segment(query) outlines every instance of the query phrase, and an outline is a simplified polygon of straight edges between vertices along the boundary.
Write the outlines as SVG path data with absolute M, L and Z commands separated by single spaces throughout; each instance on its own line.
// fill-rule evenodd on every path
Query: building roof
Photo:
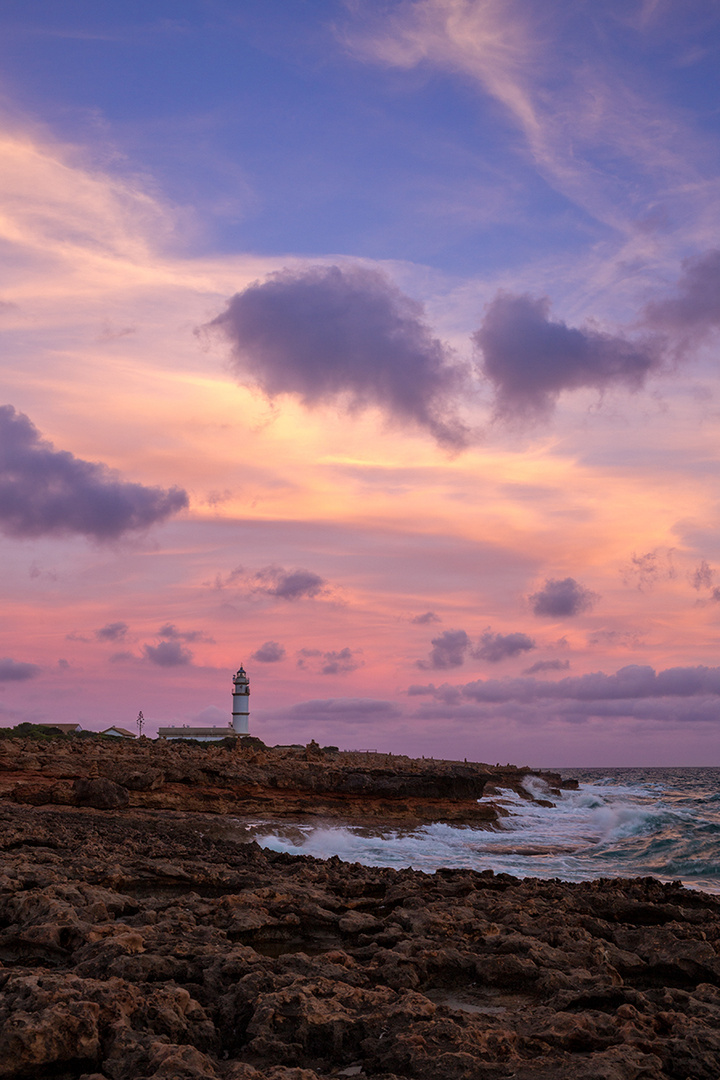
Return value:
M 63 723 L 47 722 L 47 723 L 31 726 L 47 727 L 56 729 L 64 733 L 70 733 L 77 732 L 82 730 L 81 725 L 77 723 Z
M 123 737 L 134 738 L 136 737 L 134 733 L 124 728 L 114 725 L 100 732 L 100 734 L 104 734 L 115 733 Z
M 160 727 L 158 730 L 159 737 L 193 738 L 204 737 L 216 737 L 223 738 L 235 734 L 234 729 L 230 723 L 226 726 L 219 727 L 205 726 L 176 726 Z

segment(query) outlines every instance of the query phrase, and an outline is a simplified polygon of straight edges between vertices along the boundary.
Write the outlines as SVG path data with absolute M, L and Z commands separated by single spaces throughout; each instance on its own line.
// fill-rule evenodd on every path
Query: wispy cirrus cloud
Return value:
M 389 14 L 385 7 L 365 6 L 345 28 L 344 43 L 360 58 L 403 70 L 427 65 L 473 81 L 481 92 L 502 105 L 524 136 L 526 147 L 536 166 L 558 191 L 631 242 L 641 219 L 657 209 L 659 199 L 682 204 L 697 219 L 706 217 L 707 204 L 718 205 L 717 184 L 692 165 L 700 140 L 681 113 L 644 87 L 642 91 L 607 43 L 607 26 L 586 22 L 584 35 L 578 35 L 569 10 L 557 5 L 539 7 L 525 0 L 417 0 L 396 5 Z M 633 46 L 641 43 L 648 24 L 630 18 L 613 21 L 613 34 L 623 34 Z
M 659 582 L 673 580 L 677 577 L 677 572 L 674 562 L 674 549 L 659 547 L 643 553 L 633 552 L 628 562 L 622 567 L 621 572 L 624 584 L 629 587 L 633 587 L 642 592 L 652 590 Z
M 113 268 L 106 263 L 98 276 L 98 254 L 123 261 L 125 272 L 132 277 L 132 267 L 153 262 L 155 241 L 168 240 L 177 221 L 176 214 L 140 184 L 136 178 L 126 178 L 82 165 L 76 147 L 41 142 L 26 135 L 5 130 L 0 133 L 0 151 L 4 164 L 0 184 L 0 201 L 7 211 L 0 225 L 0 234 L 13 245 L 20 245 L 40 256 L 50 254 L 80 265 L 93 262 L 96 268 L 95 285 L 107 284 Z

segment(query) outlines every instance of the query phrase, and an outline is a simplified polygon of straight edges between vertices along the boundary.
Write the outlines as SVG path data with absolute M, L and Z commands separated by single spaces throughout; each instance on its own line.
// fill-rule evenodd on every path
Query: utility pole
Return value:
M 137 722 L 138 734 L 141 738 L 142 734 L 142 730 L 145 722 L 144 717 L 141 710 L 138 715 Z

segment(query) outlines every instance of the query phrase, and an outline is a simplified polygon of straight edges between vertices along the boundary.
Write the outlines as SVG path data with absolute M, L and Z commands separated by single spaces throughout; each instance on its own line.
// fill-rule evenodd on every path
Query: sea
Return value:
M 552 794 L 541 779 L 526 778 L 527 792 L 554 803 L 545 807 L 507 790 L 491 798 L 509 812 L 493 830 L 439 823 L 411 828 L 392 828 L 261 820 L 243 823 L 246 834 L 268 849 L 323 858 L 337 856 L 348 862 L 397 868 L 410 867 L 430 873 L 444 867 L 500 871 L 516 876 L 578 881 L 607 877 L 653 876 L 664 881 L 681 881 L 685 886 L 720 895 L 720 767 L 553 769 L 565 778 L 578 780 L 578 790 Z

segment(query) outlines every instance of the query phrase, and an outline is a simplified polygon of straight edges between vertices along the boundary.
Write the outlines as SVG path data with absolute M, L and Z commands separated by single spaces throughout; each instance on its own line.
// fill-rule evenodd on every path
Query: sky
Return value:
M 65 0 L 5 0 L 0 11 L 0 315 L 2 391 L 0 395 L 0 725 L 56 721 L 133 729 L 142 709 L 148 735 L 167 724 L 224 724 L 230 716 L 232 675 L 243 662 L 251 680 L 251 731 L 269 744 L 306 743 L 532 766 L 720 765 L 720 370 L 720 85 L 720 11 L 712 0 L 425 0 Z

